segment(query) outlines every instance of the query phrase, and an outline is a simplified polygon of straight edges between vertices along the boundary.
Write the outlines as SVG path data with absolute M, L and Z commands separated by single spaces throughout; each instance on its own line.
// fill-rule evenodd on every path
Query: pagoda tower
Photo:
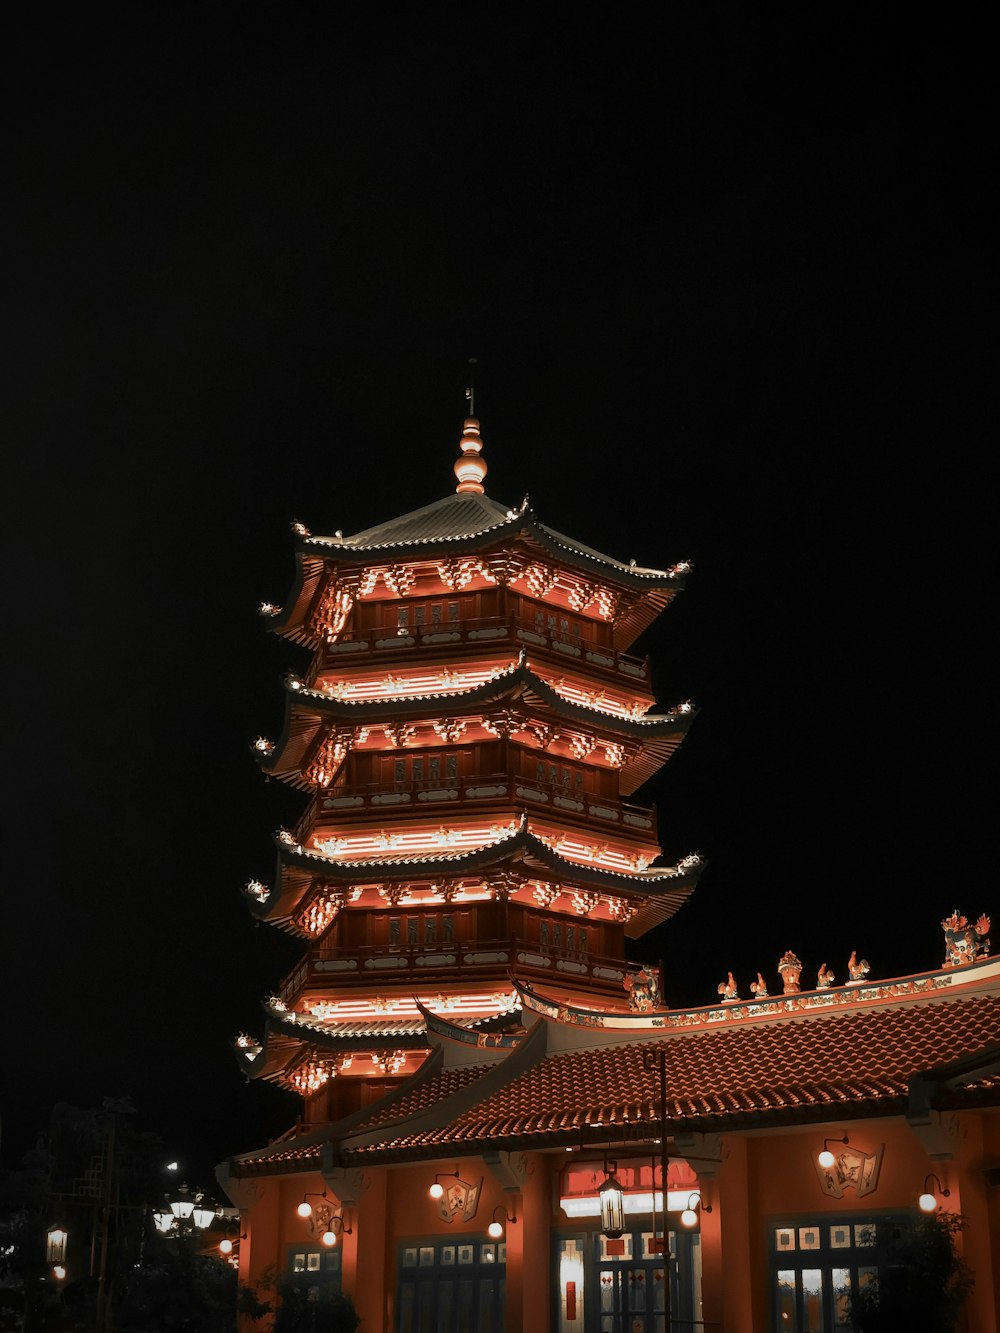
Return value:
M 658 1005 L 655 978 L 627 967 L 626 944 L 671 916 L 692 893 L 702 864 L 697 856 L 660 866 L 655 810 L 626 800 L 671 757 L 694 719 L 689 703 L 655 712 L 647 661 L 626 651 L 683 586 L 686 563 L 663 571 L 622 563 L 542 524 L 526 500 L 513 509 L 486 496 L 479 421 L 465 420 L 455 490 L 439 501 L 351 536 L 315 536 L 296 524 L 297 578 L 286 608 L 261 607 L 270 629 L 312 650 L 306 674 L 287 676 L 285 721 L 278 741 L 255 743 L 264 772 L 303 791 L 307 803 L 295 828 L 277 833 L 277 870 L 270 886 L 252 881 L 245 891 L 253 915 L 303 940 L 303 958 L 267 1003 L 263 1040 L 243 1035 L 235 1043 L 242 1069 L 302 1094 L 309 1126 L 331 1122 L 362 1108 L 415 1072 L 428 1053 L 428 1026 L 444 1025 L 483 1045 L 514 1043 L 521 1029 L 517 986 L 535 987 L 567 1004 L 605 1011 Z

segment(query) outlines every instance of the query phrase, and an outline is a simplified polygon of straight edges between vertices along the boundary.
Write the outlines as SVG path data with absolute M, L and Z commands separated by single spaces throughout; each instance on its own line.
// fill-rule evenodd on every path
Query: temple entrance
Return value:
M 397 1333 L 503 1333 L 506 1261 L 506 1244 L 471 1236 L 464 1236 L 445 1242 L 438 1238 L 403 1241 L 398 1250 Z
M 696 1234 L 670 1233 L 671 1250 L 669 1266 L 657 1249 L 657 1241 L 647 1219 L 638 1218 L 636 1227 L 617 1240 L 609 1240 L 599 1232 L 556 1237 L 559 1297 L 556 1327 L 559 1333 L 667 1333 L 667 1273 L 670 1277 L 670 1333 L 684 1333 L 701 1328 L 700 1271 L 700 1237 Z

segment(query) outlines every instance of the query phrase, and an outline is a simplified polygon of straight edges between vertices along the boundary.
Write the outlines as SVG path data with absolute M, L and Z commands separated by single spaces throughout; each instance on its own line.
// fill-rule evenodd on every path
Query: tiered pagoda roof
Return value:
M 698 856 L 659 866 L 654 811 L 621 801 L 657 771 L 681 744 L 696 713 L 689 703 L 656 712 L 645 663 L 624 651 L 683 586 L 687 564 L 660 571 L 615 559 L 542 524 L 526 502 L 512 509 L 485 496 L 478 421 L 465 422 L 456 494 L 355 534 L 313 535 L 297 524 L 296 582 L 287 608 L 261 607 L 272 629 L 315 650 L 307 675 L 287 678 L 284 723 L 278 743 L 256 742 L 263 771 L 312 795 L 295 830 L 278 833 L 276 881 L 247 885 L 247 903 L 256 917 L 309 941 L 309 953 L 269 1006 L 263 1040 L 242 1036 L 236 1045 L 243 1070 L 310 1094 L 341 1072 L 372 1072 L 352 1057 L 367 1052 L 382 1074 L 406 1076 L 429 1049 L 428 1031 L 459 1044 L 489 1039 L 499 1050 L 520 1044 L 516 1020 L 507 1013 L 518 970 L 551 975 L 568 1001 L 600 995 L 626 1011 L 628 980 L 622 945 L 675 914 L 693 890 L 703 866 Z M 442 1017 L 429 1002 L 437 990 L 449 1002 Z M 442 753 L 451 765 L 446 785 L 441 779 Z
M 437 1054 L 379 1110 L 331 1126 L 315 1142 L 314 1167 L 324 1144 L 343 1165 L 446 1157 L 501 1150 L 553 1150 L 597 1144 L 649 1144 L 660 1132 L 659 1067 L 645 1068 L 645 1053 L 665 1053 L 667 1132 L 673 1137 L 749 1128 L 818 1124 L 839 1117 L 908 1115 L 918 1122 L 930 1111 L 1000 1104 L 1000 956 L 991 956 L 970 965 L 865 985 L 776 997 L 773 1003 L 634 1015 L 628 1031 L 603 1026 L 599 1013 L 584 1027 L 556 1006 L 531 1024 L 515 1051 L 484 1050 L 482 1062 L 451 1058 L 461 1043 L 436 1036 Z M 289 1146 L 280 1143 L 233 1160 L 235 1175 L 304 1169 L 288 1156 Z
M 519 508 L 510 508 L 480 493 L 458 493 L 348 537 L 313 535 L 299 529 L 296 545 L 297 579 L 286 609 L 274 612 L 272 629 L 302 643 L 316 643 L 317 637 L 308 626 L 308 616 L 328 568 L 426 558 L 437 547 L 445 547 L 449 555 L 485 552 L 502 546 L 505 553 L 521 556 L 525 565 L 547 558 L 618 587 L 631 594 L 615 629 L 615 646 L 625 649 L 655 619 L 683 587 L 688 567 L 685 562 L 663 571 L 620 561 L 542 524 L 525 499 Z

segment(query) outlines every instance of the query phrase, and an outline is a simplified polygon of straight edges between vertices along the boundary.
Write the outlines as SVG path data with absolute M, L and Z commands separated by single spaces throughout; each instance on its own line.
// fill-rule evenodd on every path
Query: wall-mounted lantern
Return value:
M 925 1213 L 930 1214 L 936 1212 L 939 1206 L 937 1194 L 931 1191 L 931 1181 L 936 1182 L 937 1188 L 942 1198 L 949 1198 L 951 1191 L 943 1186 L 938 1176 L 933 1173 L 926 1175 L 923 1190 L 918 1199 L 918 1207 Z
M 836 1159 L 835 1154 L 829 1149 L 829 1144 L 835 1142 L 849 1144 L 849 1137 L 846 1135 L 841 1138 L 828 1138 L 824 1140 L 824 1145 L 817 1158 L 819 1165 L 824 1169 L 829 1170 L 835 1165 Z

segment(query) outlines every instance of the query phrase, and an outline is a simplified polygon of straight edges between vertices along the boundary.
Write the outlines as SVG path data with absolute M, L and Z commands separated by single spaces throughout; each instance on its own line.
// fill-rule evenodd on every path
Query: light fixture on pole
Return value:
M 46 1235 L 46 1262 L 55 1265 L 61 1265 L 65 1263 L 68 1238 L 68 1231 L 63 1227 L 58 1225 L 49 1229 Z
M 495 1240 L 499 1240 L 505 1235 L 505 1226 L 517 1222 L 516 1210 L 509 1215 L 505 1204 L 499 1204 L 494 1208 L 491 1221 L 487 1229 L 488 1235 Z M 502 1216 L 502 1222 L 497 1214 Z
M 599 1190 L 601 1225 L 601 1230 L 604 1236 L 611 1239 L 616 1239 L 622 1236 L 625 1230 L 624 1190 L 616 1175 L 617 1162 L 610 1162 L 605 1158 L 604 1170 L 606 1178 Z
M 182 1184 L 175 1198 L 167 1198 L 165 1207 L 152 1213 L 157 1232 L 166 1237 L 176 1237 L 196 1231 L 206 1231 L 213 1225 L 220 1211 L 200 1191 L 191 1196 L 186 1185 Z
M 848 1144 L 850 1139 L 846 1134 L 841 1138 L 828 1138 L 824 1139 L 824 1145 L 817 1158 L 820 1167 L 824 1169 L 831 1169 L 835 1164 L 836 1158 L 834 1153 L 829 1149 L 829 1144 L 834 1142 Z
M 937 1195 L 931 1191 L 931 1181 L 936 1182 L 937 1188 L 942 1198 L 949 1198 L 951 1191 L 943 1186 L 937 1174 L 931 1173 L 926 1176 L 923 1189 L 918 1199 L 918 1205 L 921 1211 L 928 1214 L 934 1213 L 939 1206 Z
M 671 1322 L 672 1288 L 672 1271 L 668 1203 L 668 1164 L 669 1158 L 667 1138 L 666 1083 L 666 1042 L 660 1041 L 647 1047 L 643 1053 L 643 1066 L 647 1071 L 659 1070 L 659 1098 L 660 1156 L 662 1195 L 663 1260 L 664 1264 L 664 1327 L 669 1330 Z M 654 1173 L 653 1190 L 653 1222 L 654 1244 L 656 1236 L 655 1201 L 655 1177 Z

